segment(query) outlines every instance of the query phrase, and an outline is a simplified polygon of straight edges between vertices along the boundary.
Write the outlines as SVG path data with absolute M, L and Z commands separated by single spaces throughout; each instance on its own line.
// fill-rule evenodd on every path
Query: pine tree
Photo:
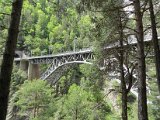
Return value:
M 137 34 L 136 33 L 137 42 L 137 46 L 138 62 L 138 116 L 139 120 L 148 120 L 147 104 L 147 100 L 146 85 L 146 66 L 145 62 L 144 47 L 144 36 L 143 29 L 142 14 L 140 5 L 140 1 L 138 0 L 134 0 L 134 8 L 136 24 L 136 28 Z
M 152 38 L 154 49 L 155 59 L 156 73 L 157 77 L 157 81 L 159 92 L 160 94 L 160 46 L 158 41 L 160 41 L 158 39 L 157 30 L 155 17 L 153 5 L 152 0 L 149 0 L 149 8 L 150 14 L 151 24 L 152 34 Z

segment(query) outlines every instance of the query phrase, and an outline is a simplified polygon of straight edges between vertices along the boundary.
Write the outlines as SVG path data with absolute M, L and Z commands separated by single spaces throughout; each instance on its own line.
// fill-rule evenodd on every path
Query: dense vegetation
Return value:
M 94 64 L 78 64 L 67 70 L 56 84 L 57 85 L 50 85 L 47 81 L 43 81 L 39 79 L 27 80 L 27 72 L 22 70 L 15 64 L 13 66 L 12 74 L 11 78 L 7 120 L 66 120 L 139 120 L 160 120 L 160 114 L 160 50 L 158 38 L 159 33 L 160 1 L 158 0 L 135 0 L 131 1 L 115 0 L 24 0 L 21 15 L 19 27 L 19 33 L 17 39 L 17 45 L 16 49 L 24 52 L 28 56 L 36 56 L 61 53 L 71 51 L 79 51 L 88 48 L 92 48 L 96 59 L 88 61 Z M 21 0 L 17 0 L 13 1 L 9 0 L 0 0 L 0 59 L 0 63 L 3 60 L 9 47 L 4 47 L 9 38 L 13 38 L 8 31 L 13 26 L 9 24 L 13 19 L 13 14 L 11 17 L 10 13 L 13 12 L 14 8 L 13 4 Z M 0 99 L 1 105 L 3 105 L 2 96 L 5 92 L 1 87 L 0 90 Z M 49 65 L 43 64 L 40 67 L 42 74 Z M 104 50 L 103 48 L 110 45 L 118 45 L 112 49 Z M 0 75 L 0 87 L 3 86 L 2 72 Z M 154 42 L 143 42 L 147 39 L 152 39 Z M 128 45 L 135 41 L 137 44 L 132 46 Z M 105 58 L 105 67 L 102 63 Z M 2 62 L 2 69 L 5 62 Z

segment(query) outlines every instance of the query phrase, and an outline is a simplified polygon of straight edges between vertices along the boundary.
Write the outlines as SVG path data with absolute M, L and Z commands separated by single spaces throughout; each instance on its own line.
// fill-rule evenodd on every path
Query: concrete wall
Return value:
M 28 72 L 28 78 L 29 80 L 38 79 L 40 78 L 40 71 L 39 64 L 33 64 L 29 63 Z
M 20 62 L 20 69 L 24 71 L 28 74 L 28 80 L 39 79 L 40 77 L 40 71 L 39 64 L 31 64 L 28 60 L 22 59 Z

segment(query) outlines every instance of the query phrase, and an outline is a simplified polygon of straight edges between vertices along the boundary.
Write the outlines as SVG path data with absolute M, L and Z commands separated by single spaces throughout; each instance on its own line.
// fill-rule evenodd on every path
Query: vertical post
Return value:
M 29 80 L 38 79 L 40 78 L 40 71 L 39 64 L 33 64 L 29 62 L 28 73 L 28 78 Z
M 52 46 L 49 46 L 49 55 L 52 54 Z
M 27 60 L 23 59 L 20 61 L 20 69 L 26 72 L 27 72 L 28 68 L 28 66 L 29 62 Z
M 50 56 L 50 47 L 49 46 L 48 50 L 49 48 L 48 53 Z
M 32 50 L 30 53 L 30 56 L 32 56 Z
M 73 49 L 74 53 L 76 51 L 76 47 L 77 37 L 75 37 L 73 43 L 74 41 L 73 45 L 74 43 Z

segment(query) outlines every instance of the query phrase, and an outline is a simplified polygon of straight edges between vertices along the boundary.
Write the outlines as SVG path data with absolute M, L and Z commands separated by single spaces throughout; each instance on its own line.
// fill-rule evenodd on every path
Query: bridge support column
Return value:
M 39 64 L 35 64 L 29 63 L 28 72 L 28 78 L 29 80 L 38 79 L 40 78 L 40 71 Z
M 29 62 L 27 60 L 23 59 L 20 61 L 20 69 L 26 72 L 27 73 L 28 72 L 28 68 Z

